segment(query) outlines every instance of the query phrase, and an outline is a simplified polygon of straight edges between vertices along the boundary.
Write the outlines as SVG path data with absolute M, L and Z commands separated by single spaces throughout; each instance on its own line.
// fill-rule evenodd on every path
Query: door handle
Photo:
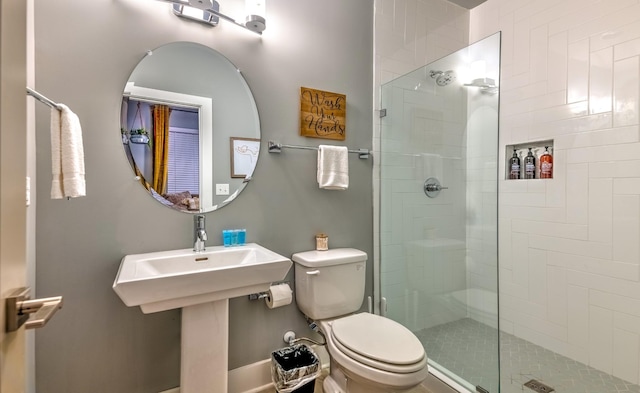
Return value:
M 59 296 L 37 299 L 30 299 L 30 288 L 20 288 L 12 293 L 6 300 L 7 319 L 6 327 L 6 331 L 10 332 L 17 330 L 23 325 L 28 329 L 44 327 L 57 311 L 62 308 L 63 302 L 63 297 Z

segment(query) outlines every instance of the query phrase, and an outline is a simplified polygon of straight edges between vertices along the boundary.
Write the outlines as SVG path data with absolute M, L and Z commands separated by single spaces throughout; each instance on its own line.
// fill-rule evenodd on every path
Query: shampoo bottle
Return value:
M 509 161 L 509 166 L 510 170 L 509 175 L 509 179 L 520 179 L 521 172 L 520 167 L 520 160 L 517 154 L 517 150 L 515 149 L 514 148 L 513 155 Z
M 549 179 L 553 177 L 553 158 L 548 150 L 549 146 L 545 146 L 545 151 L 540 158 L 540 178 L 544 178 Z
M 535 179 L 535 157 L 532 152 L 532 148 L 529 148 L 527 155 L 524 160 L 525 172 L 525 179 Z

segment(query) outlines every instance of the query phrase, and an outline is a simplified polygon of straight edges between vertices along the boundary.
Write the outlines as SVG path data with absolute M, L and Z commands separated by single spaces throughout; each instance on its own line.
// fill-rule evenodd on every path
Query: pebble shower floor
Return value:
M 640 386 L 622 380 L 578 362 L 506 333 L 500 333 L 500 390 L 498 390 L 496 371 L 498 367 L 498 360 L 495 355 L 498 347 L 498 333 L 496 329 L 471 319 L 466 318 L 415 332 L 425 347 L 428 357 L 474 385 L 480 385 L 491 393 L 530 393 L 534 391 L 522 386 L 530 380 L 535 379 L 554 388 L 556 393 L 640 393 Z

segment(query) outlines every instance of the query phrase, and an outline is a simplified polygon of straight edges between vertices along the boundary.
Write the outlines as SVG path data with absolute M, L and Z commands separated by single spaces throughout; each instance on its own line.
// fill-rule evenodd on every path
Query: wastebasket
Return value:
M 271 370 L 272 380 L 278 393 L 314 393 L 315 380 L 321 372 L 321 366 L 318 358 L 314 351 L 309 347 L 303 344 L 299 344 L 273 351 L 271 355 Z

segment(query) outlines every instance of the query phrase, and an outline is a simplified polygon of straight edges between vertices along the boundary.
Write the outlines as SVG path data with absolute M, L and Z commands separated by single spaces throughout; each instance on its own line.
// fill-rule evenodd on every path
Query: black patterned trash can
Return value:
M 278 393 L 314 393 L 315 380 L 321 372 L 321 364 L 315 352 L 309 347 L 303 344 L 298 344 L 274 351 L 271 355 L 271 370 L 272 380 Z

